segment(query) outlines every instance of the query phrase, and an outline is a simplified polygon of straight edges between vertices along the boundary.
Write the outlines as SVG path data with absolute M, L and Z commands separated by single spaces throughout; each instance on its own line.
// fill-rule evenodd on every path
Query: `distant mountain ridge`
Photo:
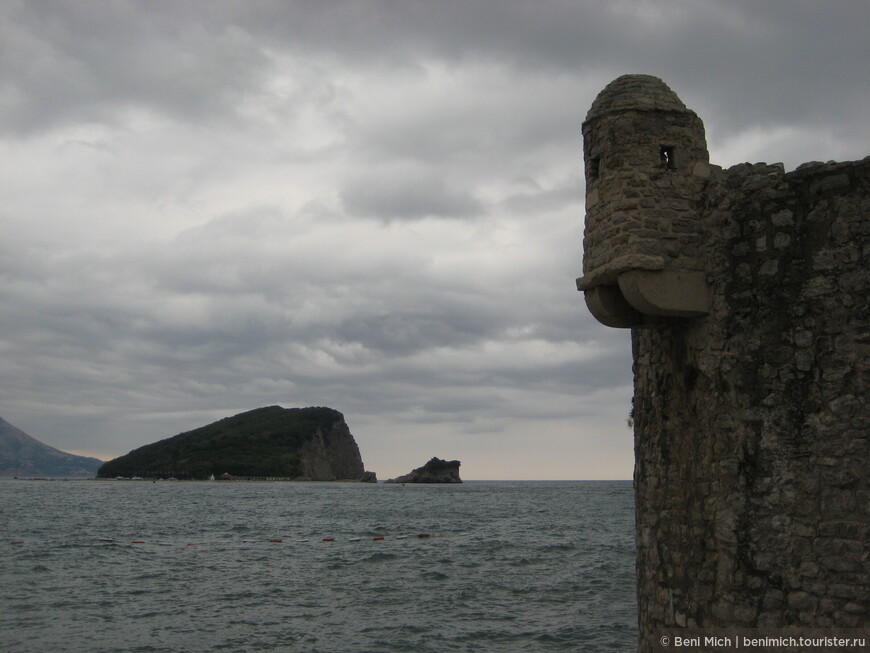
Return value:
M 45 444 L 27 434 L 0 417 L 0 477 L 92 478 L 104 461 L 96 458 L 81 456 L 65 452 Z
M 359 449 L 341 413 L 326 407 L 294 408 L 286 409 L 279 406 L 269 406 L 228 417 L 213 423 L 136 449 L 125 455 L 105 463 L 98 471 L 99 478 L 132 477 L 167 477 L 200 479 L 220 476 L 325 481 L 338 480 L 371 480 L 375 476 L 365 472 Z

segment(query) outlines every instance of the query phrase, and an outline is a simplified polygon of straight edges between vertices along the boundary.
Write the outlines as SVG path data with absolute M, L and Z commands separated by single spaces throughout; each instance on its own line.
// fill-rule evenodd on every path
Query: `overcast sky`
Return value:
M 870 153 L 869 4 L 863 1 L 607 0 L 367 0 L 325 1 L 0 0 L 0 416 L 49 445 L 109 460 L 141 445 L 256 407 L 326 405 L 344 413 L 368 468 L 384 479 L 406 472 L 434 456 L 461 460 L 464 479 L 630 479 L 633 466 L 632 434 L 627 425 L 632 383 L 629 332 L 601 327 L 588 313 L 573 281 L 580 275 L 584 188 L 580 126 L 596 93 L 621 73 L 647 73 L 661 77 L 705 122 L 712 163 L 783 162 L 789 170 L 807 160 L 859 160 Z

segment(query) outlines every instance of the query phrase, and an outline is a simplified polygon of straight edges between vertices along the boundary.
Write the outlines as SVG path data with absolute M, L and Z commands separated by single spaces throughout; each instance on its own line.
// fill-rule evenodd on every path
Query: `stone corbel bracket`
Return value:
M 709 312 L 712 292 L 703 271 L 683 270 L 666 270 L 663 257 L 636 255 L 628 255 L 614 260 L 577 279 L 578 290 L 583 291 L 587 306 L 596 319 L 604 325 L 616 328 L 629 328 L 656 324 L 656 317 L 672 317 L 689 318 L 701 316 Z

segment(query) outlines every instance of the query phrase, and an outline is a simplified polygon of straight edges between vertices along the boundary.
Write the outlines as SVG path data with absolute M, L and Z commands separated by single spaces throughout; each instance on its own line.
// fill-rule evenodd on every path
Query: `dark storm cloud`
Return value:
M 107 2 L 36 2 L 7 2 L 3 11 L 0 58 L 2 75 L 3 125 L 7 130 L 29 132 L 51 123 L 113 121 L 113 112 L 128 109 L 166 111 L 194 120 L 208 119 L 212 115 L 230 111 L 238 100 L 261 85 L 267 62 L 259 44 L 243 31 L 230 25 L 208 25 L 192 17 L 177 16 L 175 3 Z
M 3 72 L 7 127 L 33 127 L 48 120 L 103 118 L 110 106 L 146 106 L 195 118 L 233 110 L 239 99 L 259 92 L 277 50 L 326 60 L 325 73 L 332 67 L 365 66 L 373 76 L 437 59 L 458 67 L 477 60 L 507 64 L 519 74 L 537 68 L 579 75 L 602 73 L 611 76 L 630 70 L 662 74 L 690 98 L 704 99 L 733 121 L 769 123 L 777 119 L 804 121 L 820 113 L 852 116 L 867 98 L 868 47 L 864 32 L 868 10 L 863 3 L 838 3 L 834 12 L 806 3 L 758 2 L 648 2 L 581 3 L 565 1 L 394 2 L 357 0 L 341 2 L 188 2 L 81 2 L 11 2 L 3 11 Z

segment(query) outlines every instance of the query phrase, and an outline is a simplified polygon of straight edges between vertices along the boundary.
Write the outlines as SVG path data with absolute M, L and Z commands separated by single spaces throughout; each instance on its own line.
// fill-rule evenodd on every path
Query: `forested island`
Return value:
M 358 447 L 341 413 L 327 407 L 289 408 L 271 406 L 253 410 L 220 420 L 211 424 L 141 447 L 102 465 L 97 473 L 97 478 L 137 477 L 150 478 L 205 479 L 213 477 L 236 478 L 277 478 L 289 480 L 332 481 L 336 480 L 375 481 L 375 474 L 365 471 Z

